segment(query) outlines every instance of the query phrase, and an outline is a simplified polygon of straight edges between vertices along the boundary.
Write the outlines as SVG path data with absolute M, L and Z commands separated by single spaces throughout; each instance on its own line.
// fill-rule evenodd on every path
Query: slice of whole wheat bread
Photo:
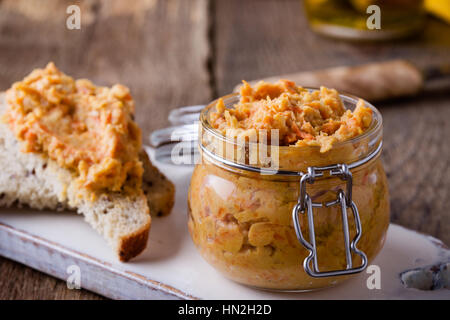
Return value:
M 155 214 L 164 215 L 170 212 L 174 201 L 174 186 L 150 162 L 146 153 L 142 151 L 140 157 L 144 165 L 143 193 L 133 196 L 126 196 L 118 192 L 112 192 L 104 194 L 93 201 L 86 200 L 77 196 L 72 184 L 73 178 L 72 173 L 67 169 L 58 166 L 56 162 L 41 155 L 33 153 L 23 153 L 20 149 L 20 143 L 6 124 L 0 122 L 0 185 L 0 206 L 25 205 L 35 209 L 74 210 L 84 215 L 86 221 L 105 238 L 114 249 L 121 261 L 126 261 L 137 255 L 144 250 L 147 244 L 151 221 L 149 206 Z M 6 107 L 5 95 L 0 92 L 0 117 L 4 114 Z
M 151 214 L 158 216 L 164 216 L 169 214 L 174 204 L 175 187 L 150 161 L 146 152 L 142 151 L 140 154 L 140 159 L 143 164 L 144 172 L 142 186 L 143 191 L 147 198 Z

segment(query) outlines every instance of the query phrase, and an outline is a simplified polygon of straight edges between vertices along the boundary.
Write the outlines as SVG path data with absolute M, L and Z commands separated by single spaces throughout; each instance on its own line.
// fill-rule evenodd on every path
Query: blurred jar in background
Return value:
M 406 37 L 416 33 L 423 28 L 425 20 L 424 0 L 304 0 L 305 7 L 310 25 L 313 30 L 321 34 L 340 38 L 356 40 L 386 40 Z M 377 5 L 380 9 L 379 13 L 380 29 L 369 29 L 367 22 L 369 17 L 373 15 L 374 11 L 367 13 L 367 8 L 373 5 Z

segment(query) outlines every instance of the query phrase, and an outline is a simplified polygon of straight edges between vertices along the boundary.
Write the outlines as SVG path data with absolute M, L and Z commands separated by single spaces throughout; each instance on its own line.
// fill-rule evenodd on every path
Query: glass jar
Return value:
M 278 290 L 309 290 L 331 286 L 363 270 L 382 248 L 389 222 L 389 200 L 387 182 L 380 156 L 382 141 L 382 119 L 378 109 L 365 102 L 373 111 L 372 124 L 366 132 L 348 141 L 337 143 L 327 153 L 320 153 L 320 147 L 267 146 L 261 143 L 241 142 L 226 138 L 209 124 L 209 113 L 215 109 L 216 100 L 201 112 L 199 143 L 202 161 L 195 166 L 190 185 L 188 199 L 189 216 L 188 225 L 192 239 L 204 259 L 227 277 L 239 283 L 260 288 Z M 344 105 L 352 111 L 356 105 L 357 98 L 341 95 Z M 231 108 L 240 98 L 236 93 L 223 98 L 227 108 Z M 263 157 L 262 149 L 268 156 Z M 251 154 L 256 151 L 256 159 Z

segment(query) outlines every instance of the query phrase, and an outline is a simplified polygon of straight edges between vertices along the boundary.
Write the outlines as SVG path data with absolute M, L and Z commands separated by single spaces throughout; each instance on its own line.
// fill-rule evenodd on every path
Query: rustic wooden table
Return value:
M 7 89 L 13 81 L 20 79 L 35 67 L 43 67 L 50 59 L 65 72 L 76 77 L 87 77 L 100 84 L 109 85 L 119 82 L 129 86 L 137 103 L 138 122 L 144 130 L 145 138 L 153 130 L 167 125 L 167 115 L 170 109 L 184 105 L 205 103 L 216 97 L 230 92 L 234 86 L 243 79 L 252 79 L 279 74 L 343 65 L 348 65 L 399 58 L 405 58 L 421 66 L 431 63 L 450 63 L 450 26 L 431 18 L 422 34 L 413 39 L 380 44 L 356 44 L 319 37 L 308 29 L 301 1 L 259 0 L 191 0 L 81 1 L 82 30 L 67 30 L 66 25 L 66 8 L 74 1 L 40 0 L 0 0 L 0 90 Z M 392 222 L 433 235 L 450 245 L 450 142 L 450 90 L 442 87 L 416 97 L 377 104 L 385 120 L 385 145 L 383 156 L 389 180 L 391 194 Z M 4 258 L 0 258 L 0 299 L 98 299 L 102 297 L 83 290 L 68 290 L 65 283 Z

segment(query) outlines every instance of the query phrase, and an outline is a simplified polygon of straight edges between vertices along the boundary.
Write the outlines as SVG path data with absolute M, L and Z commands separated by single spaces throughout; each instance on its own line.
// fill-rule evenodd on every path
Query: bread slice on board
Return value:
M 118 192 L 112 192 L 103 195 L 92 201 L 87 201 L 76 196 L 76 191 L 71 187 L 72 175 L 70 171 L 57 165 L 55 161 L 34 153 L 23 153 L 20 149 L 20 143 L 6 124 L 0 122 L 0 185 L 0 206 L 25 205 L 35 209 L 74 210 L 83 215 L 86 221 L 105 238 L 114 249 L 121 261 L 126 261 L 136 256 L 146 248 L 151 222 L 149 211 L 149 206 L 155 214 L 162 215 L 168 214 L 173 206 L 174 198 L 174 186 L 151 163 L 146 153 L 142 151 L 140 157 L 145 169 L 143 180 L 143 192 L 133 197 L 124 195 Z M 5 95 L 0 92 L 0 117 L 4 114 L 6 107 Z
M 175 187 L 150 161 L 146 152 L 142 151 L 140 155 L 140 159 L 143 164 L 144 169 L 142 187 L 143 191 L 147 198 L 150 211 L 153 216 L 165 216 L 169 214 L 174 204 Z

